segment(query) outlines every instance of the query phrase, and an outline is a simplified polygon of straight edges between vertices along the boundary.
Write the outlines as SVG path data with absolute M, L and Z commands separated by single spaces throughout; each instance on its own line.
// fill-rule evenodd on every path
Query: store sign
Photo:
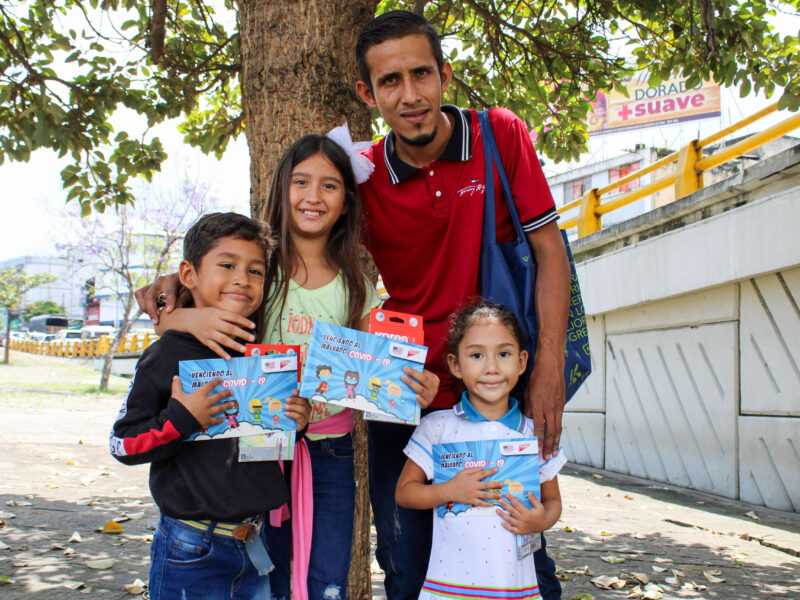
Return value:
M 673 78 L 653 87 L 648 85 L 648 72 L 642 71 L 624 82 L 628 92 L 628 96 L 616 91 L 605 93 L 598 93 L 597 99 L 593 104 L 593 112 L 588 115 L 588 130 L 591 135 L 599 135 L 640 128 L 672 124 L 696 119 L 720 117 L 720 86 L 713 82 L 704 82 L 692 88 L 686 87 L 686 78 Z

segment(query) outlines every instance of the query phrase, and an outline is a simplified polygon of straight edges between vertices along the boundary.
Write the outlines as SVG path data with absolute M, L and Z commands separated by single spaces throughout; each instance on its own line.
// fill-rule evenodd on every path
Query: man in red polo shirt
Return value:
M 463 303 L 479 293 L 479 270 L 486 168 L 476 111 L 441 105 L 442 94 L 450 82 L 453 70 L 443 59 L 438 34 L 423 17 L 406 11 L 394 11 L 377 16 L 362 30 L 355 50 L 360 74 L 356 90 L 367 105 L 378 110 L 392 131 L 367 151 L 376 169 L 368 181 L 360 186 L 367 228 L 366 245 L 376 262 L 390 296 L 385 308 L 423 315 L 428 356 L 426 367 L 441 378 L 440 390 L 431 408 L 449 408 L 455 404 L 457 389 L 445 363 L 448 317 Z M 570 280 L 569 264 L 557 224 L 554 203 L 524 123 L 510 111 L 497 107 L 488 114 L 519 214 L 537 262 L 536 298 L 539 328 L 531 382 L 526 393 L 526 413 L 534 419 L 545 459 L 558 448 L 564 399 L 564 341 L 568 311 Z M 378 538 L 376 557 L 386 573 L 385 586 L 389 600 L 417 599 L 430 556 L 431 520 L 429 512 L 398 508 L 394 501 L 396 483 L 405 462 L 403 450 L 413 430 L 408 426 L 369 422 L 370 491 Z M 561 598 L 553 564 L 543 548 L 535 555 L 540 592 L 544 599 Z M 511 240 L 513 230 L 497 176 L 495 181 L 498 240 Z

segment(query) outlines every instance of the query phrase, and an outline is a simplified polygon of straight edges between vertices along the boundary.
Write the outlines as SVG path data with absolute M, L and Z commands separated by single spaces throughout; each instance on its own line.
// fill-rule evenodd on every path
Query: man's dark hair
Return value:
M 266 225 L 249 217 L 233 212 L 226 213 L 210 213 L 203 216 L 191 227 L 184 238 L 183 251 L 183 258 L 191 263 L 198 270 L 203 258 L 217 243 L 221 239 L 227 237 L 256 242 L 263 249 L 266 261 L 269 250 L 269 237 Z
M 360 32 L 356 45 L 356 60 L 360 78 L 366 83 L 372 92 L 369 68 L 366 61 L 366 53 L 372 47 L 386 41 L 413 35 L 423 35 L 428 39 L 439 69 L 441 73 L 444 62 L 440 39 L 436 30 L 423 16 L 409 11 L 395 10 L 381 14 L 370 21 Z

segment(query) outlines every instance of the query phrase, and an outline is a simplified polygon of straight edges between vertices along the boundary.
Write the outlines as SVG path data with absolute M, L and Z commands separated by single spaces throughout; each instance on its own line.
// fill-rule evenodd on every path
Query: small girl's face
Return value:
M 521 374 L 524 373 L 527 361 L 527 352 L 521 349 L 517 341 L 509 329 L 497 319 L 475 321 L 470 325 L 458 346 L 458 355 L 448 354 L 448 362 L 452 373 L 463 381 L 473 405 L 479 412 L 488 418 L 498 418 L 508 411 L 508 399 Z
M 341 173 L 324 154 L 318 153 L 295 165 L 292 171 L 289 187 L 290 231 L 293 236 L 308 237 L 314 238 L 321 236 L 327 238 L 340 216 L 346 212 L 345 197 L 345 187 Z

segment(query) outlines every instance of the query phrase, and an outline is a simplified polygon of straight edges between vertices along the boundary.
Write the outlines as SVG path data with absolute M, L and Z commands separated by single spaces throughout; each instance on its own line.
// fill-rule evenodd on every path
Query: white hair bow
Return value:
M 341 146 L 345 151 L 349 157 L 356 181 L 359 184 L 363 183 L 368 180 L 374 169 L 374 164 L 365 156 L 360 152 L 372 146 L 372 142 L 353 142 L 349 130 L 347 123 L 337 127 L 328 132 L 326 136 Z

